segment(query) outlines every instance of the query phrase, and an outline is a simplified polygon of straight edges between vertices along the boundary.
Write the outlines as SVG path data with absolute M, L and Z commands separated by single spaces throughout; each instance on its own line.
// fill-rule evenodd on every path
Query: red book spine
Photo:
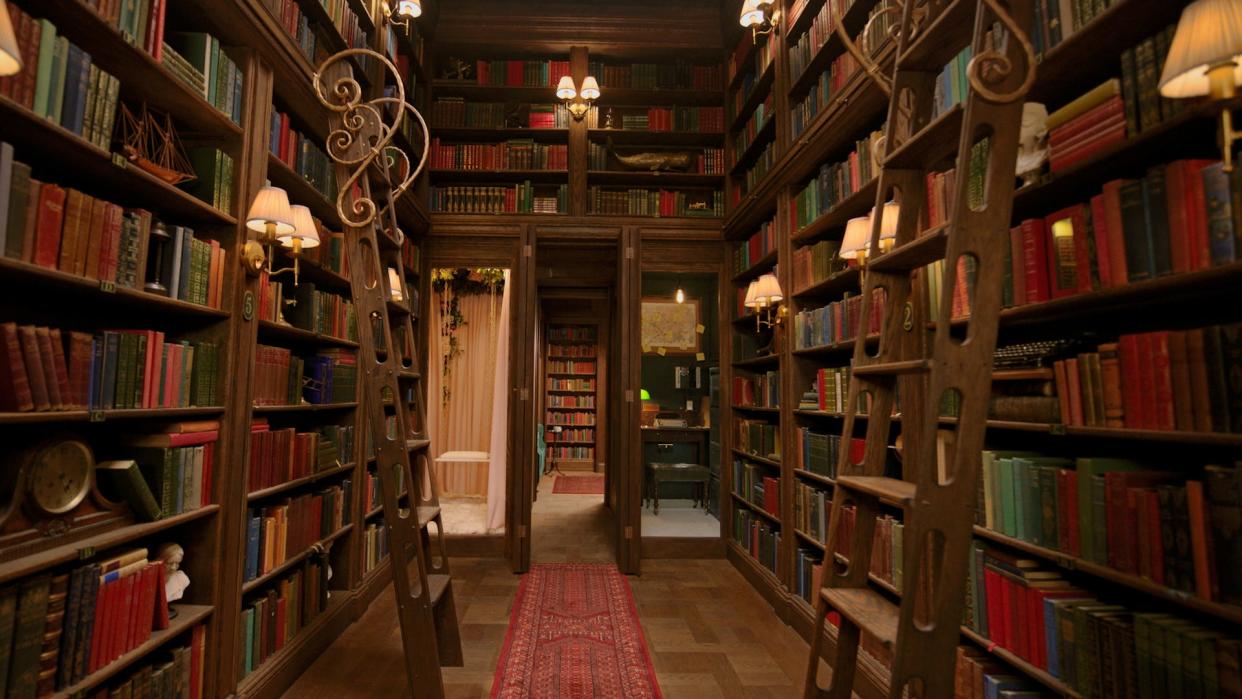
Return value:
M 1152 429 L 1175 430 L 1174 399 L 1168 331 L 1147 333 L 1150 344 L 1151 371 L 1153 383 L 1153 395 L 1149 400 L 1152 410 Z
M 984 579 L 989 632 L 992 641 L 1003 647 L 1007 647 L 1005 641 L 1005 624 L 1004 606 L 1002 598 L 1001 577 L 998 572 L 990 568 L 984 568 Z
M 1077 358 L 1068 358 L 1065 362 L 1069 403 L 1070 407 L 1070 416 L 1066 424 L 1076 426 L 1081 426 L 1085 424 L 1082 407 L 1083 403 L 1081 381 Z
M 35 407 L 16 325 L 10 322 L 0 324 L 0 388 L 5 388 L 0 393 L 0 410 L 9 411 L 31 411 Z
M 1124 140 L 1126 136 L 1126 124 L 1122 122 L 1113 127 L 1108 131 L 1101 134 L 1096 138 L 1075 148 L 1050 159 L 1050 170 L 1055 173 L 1068 169 L 1072 166 L 1088 159 L 1120 141 Z
M 1179 160 L 1165 165 L 1167 213 L 1168 211 L 1168 232 L 1170 244 L 1170 263 L 1173 274 L 1192 270 L 1190 259 L 1192 242 L 1190 235 L 1190 224 L 1185 195 L 1186 161 Z
M 1205 269 L 1211 266 L 1211 259 L 1209 249 L 1208 223 L 1206 201 L 1201 173 L 1203 168 L 1212 163 L 1208 160 L 1188 160 L 1184 179 L 1185 187 L 1185 207 L 1188 214 L 1188 228 L 1191 241 L 1189 248 L 1190 256 L 1188 262 L 1192 270 Z
M 1047 238 L 1044 221 L 1039 219 L 1029 219 L 1022 222 L 1024 274 L 1027 303 L 1035 303 L 1047 301 L 1050 297 L 1050 287 L 1047 266 Z
M 1207 514 L 1202 481 L 1187 481 L 1185 485 L 1190 523 L 1190 534 L 1196 596 L 1206 600 L 1216 599 L 1211 557 L 1209 552 L 1210 542 L 1210 532 L 1208 528 Z
M 1124 426 L 1129 429 L 1140 429 L 1143 425 L 1143 392 L 1141 378 L 1142 373 L 1141 365 L 1145 362 L 1140 352 L 1138 335 L 1121 335 L 1118 342 L 1122 376 L 1123 418 Z
M 1095 257 L 1100 286 L 1104 288 L 1116 285 L 1112 272 L 1111 259 L 1107 253 L 1108 249 L 1108 222 L 1105 199 L 1103 193 L 1092 197 L 1091 201 L 1092 233 L 1096 252 Z
M 1109 261 L 1110 273 L 1114 286 L 1120 286 L 1128 283 L 1128 272 L 1125 248 L 1125 239 L 1120 206 L 1120 190 L 1125 182 L 1121 180 L 1114 180 L 1106 183 L 1103 187 L 1104 206 L 1107 224 L 1108 245 L 1105 251 L 1097 250 L 1097 254 L 1107 254 Z
M 50 269 L 56 269 L 59 263 L 61 235 L 63 225 L 66 191 L 57 185 L 44 183 L 40 190 L 40 197 L 36 227 L 36 237 L 34 263 Z
M 1143 517 L 1148 523 L 1148 535 L 1142 539 L 1151 561 L 1151 573 L 1152 581 L 1161 585 L 1165 584 L 1164 565 L 1164 546 L 1162 537 L 1161 518 L 1158 492 L 1153 489 L 1144 490 L 1142 506 L 1144 512 Z
M 1124 121 L 1124 101 L 1120 96 L 1116 96 L 1061 126 L 1052 130 L 1049 134 L 1049 144 L 1053 147 L 1058 147 L 1072 140 L 1075 136 L 1080 135 L 1105 122 L 1111 117 L 1122 116 Z

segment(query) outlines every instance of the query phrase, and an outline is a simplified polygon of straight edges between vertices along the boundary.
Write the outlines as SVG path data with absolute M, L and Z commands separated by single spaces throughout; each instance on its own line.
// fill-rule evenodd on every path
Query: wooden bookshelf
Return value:
M 545 470 L 564 467 L 595 471 L 603 453 L 601 435 L 604 426 L 599 423 L 599 409 L 603 395 L 598 368 L 602 359 L 599 326 L 595 324 L 550 322 L 545 329 L 543 377 L 546 385 L 543 402 L 547 463 Z M 591 381 L 595 387 L 589 390 L 560 390 L 551 387 L 566 382 Z M 575 439 L 563 439 L 559 430 L 564 430 L 572 434 L 582 432 Z M 573 406 L 557 405 L 573 401 Z M 577 405 L 584 401 L 590 405 Z

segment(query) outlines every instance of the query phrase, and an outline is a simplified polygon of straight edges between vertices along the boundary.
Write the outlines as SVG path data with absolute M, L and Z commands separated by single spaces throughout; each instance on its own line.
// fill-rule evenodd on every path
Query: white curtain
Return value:
M 487 527 L 489 531 L 503 528 L 505 521 L 505 512 L 508 430 L 508 399 L 510 327 L 510 273 L 506 270 L 504 277 L 505 281 L 499 318 L 497 322 L 497 334 L 494 353 L 495 363 L 491 425 L 490 458 L 488 473 L 487 502 Z

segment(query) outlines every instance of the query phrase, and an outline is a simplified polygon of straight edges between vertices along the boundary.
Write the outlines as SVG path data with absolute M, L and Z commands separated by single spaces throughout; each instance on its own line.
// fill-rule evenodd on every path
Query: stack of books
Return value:
M 1121 80 L 1111 79 L 1048 116 L 1047 126 L 1049 133 L 1049 169 L 1054 173 L 1065 170 L 1089 158 L 1109 146 L 1125 140 L 1127 133 L 1125 106 L 1121 92 Z

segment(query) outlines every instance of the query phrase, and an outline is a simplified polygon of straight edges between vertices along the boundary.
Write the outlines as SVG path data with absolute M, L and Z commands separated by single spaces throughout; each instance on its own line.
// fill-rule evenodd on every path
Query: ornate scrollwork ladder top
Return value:
M 341 125 L 330 132 L 325 143 L 328 154 L 335 162 L 353 168 L 345 184 L 338 186 L 337 211 L 344 225 L 357 228 L 372 224 L 378 212 L 377 204 L 368 196 L 358 196 L 347 206 L 347 198 L 355 185 L 382 155 L 381 167 L 385 178 L 389 178 L 394 167 L 404 174 L 399 184 L 391 189 L 391 201 L 395 202 L 411 185 L 426 165 L 430 142 L 429 129 L 421 113 L 405 100 L 404 80 L 395 66 L 386 56 L 369 49 L 346 49 L 327 58 L 317 68 L 312 80 L 316 95 L 322 105 L 330 111 L 341 115 Z M 364 101 L 363 90 L 353 75 L 353 66 L 345 60 L 353 56 L 365 56 L 378 61 L 395 79 L 396 95 Z M 411 167 L 409 155 L 391 142 L 402 125 L 407 113 L 417 120 L 422 134 L 422 154 L 416 167 Z M 332 66 L 339 66 L 339 77 L 328 78 Z M 391 112 L 391 124 L 385 120 Z

